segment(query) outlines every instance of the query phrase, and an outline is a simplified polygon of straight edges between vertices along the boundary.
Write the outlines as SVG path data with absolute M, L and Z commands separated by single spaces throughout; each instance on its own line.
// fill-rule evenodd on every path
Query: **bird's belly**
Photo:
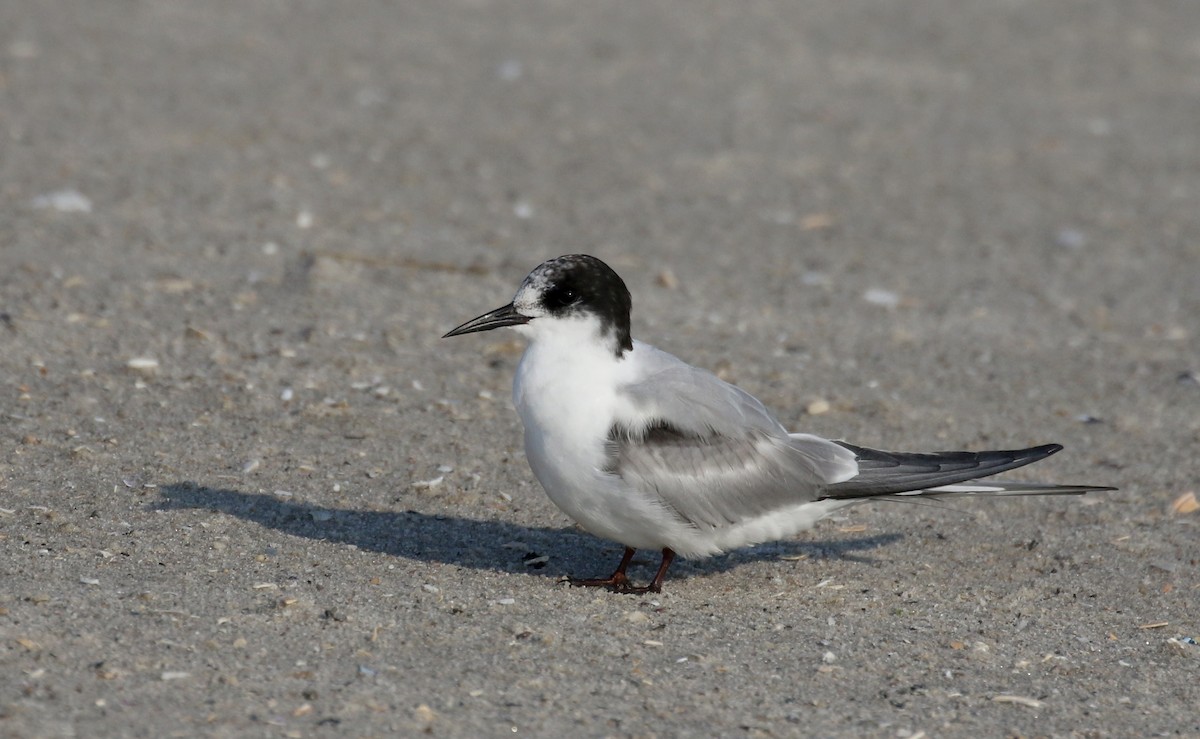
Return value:
M 526 431 L 526 453 L 531 469 L 553 503 L 589 533 L 636 548 L 659 548 L 671 546 L 663 536 L 678 525 L 653 497 L 625 487 L 620 479 L 603 470 L 606 462 L 602 447 L 583 449 L 570 444 L 568 440 L 549 438 Z
M 570 517 L 591 533 L 626 543 L 619 534 L 628 526 L 628 508 L 641 508 L 615 484 L 616 478 L 606 472 L 607 458 L 606 440 L 611 427 L 615 400 L 612 378 L 600 371 L 607 365 L 600 362 L 585 366 L 574 366 L 569 358 L 541 356 L 536 345 L 531 345 L 518 367 L 514 383 L 514 403 L 525 428 L 525 450 L 530 467 L 552 501 Z

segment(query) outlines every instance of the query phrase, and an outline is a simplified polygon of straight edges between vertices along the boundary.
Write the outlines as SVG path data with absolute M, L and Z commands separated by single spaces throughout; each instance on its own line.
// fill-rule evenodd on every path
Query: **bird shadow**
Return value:
M 227 514 L 297 537 L 354 546 L 360 549 L 418 561 L 443 563 L 473 569 L 526 574 L 559 579 L 568 575 L 606 575 L 619 559 L 622 547 L 568 526 L 560 528 L 527 526 L 500 520 L 484 520 L 415 511 L 377 511 L 334 508 L 257 493 L 179 482 L 159 487 L 162 498 L 151 505 L 161 511 L 200 509 Z M 748 562 L 798 557 L 874 563 L 852 553 L 873 550 L 904 538 L 898 533 L 848 539 L 816 542 L 782 541 L 751 547 L 703 560 L 683 562 L 672 574 L 687 576 L 722 572 Z M 638 560 L 652 566 L 657 563 L 657 553 L 649 553 Z

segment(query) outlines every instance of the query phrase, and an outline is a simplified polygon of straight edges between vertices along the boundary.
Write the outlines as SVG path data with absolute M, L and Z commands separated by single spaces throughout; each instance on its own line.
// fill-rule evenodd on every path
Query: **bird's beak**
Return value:
M 442 338 L 447 338 L 464 334 L 491 330 L 498 328 L 522 325 L 527 323 L 532 319 L 518 312 L 514 306 L 510 303 L 468 321 L 446 333 Z

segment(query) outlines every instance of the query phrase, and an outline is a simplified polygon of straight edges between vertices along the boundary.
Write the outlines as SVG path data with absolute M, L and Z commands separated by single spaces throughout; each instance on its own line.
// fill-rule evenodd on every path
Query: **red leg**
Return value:
M 662 550 L 662 560 L 654 578 L 647 587 L 648 591 L 657 593 L 661 591 L 662 584 L 665 578 L 666 572 L 672 563 L 675 556 L 675 552 L 667 547 Z
M 567 578 L 571 586 L 606 587 L 616 592 L 626 594 L 640 594 L 661 592 L 661 587 L 667 571 L 674 559 L 675 552 L 667 547 L 662 550 L 662 560 L 655 576 L 647 586 L 635 586 L 631 585 L 626 574 L 626 570 L 635 552 L 634 548 L 626 547 L 624 555 L 617 569 L 608 579 L 587 579 Z
M 636 550 L 627 546 L 620 564 L 610 577 L 589 579 L 568 577 L 567 580 L 571 586 L 588 587 L 606 587 L 618 590 L 629 585 L 626 570 L 632 559 Z

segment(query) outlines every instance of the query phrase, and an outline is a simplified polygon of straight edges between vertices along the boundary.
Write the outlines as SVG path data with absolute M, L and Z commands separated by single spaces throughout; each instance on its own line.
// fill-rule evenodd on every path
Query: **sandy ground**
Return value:
M 704 3 L 282 2 L 34 2 L 0 3 L 0 733 L 7 737 L 112 736 L 882 736 L 1198 736 L 1200 728 L 1198 513 L 1172 512 L 1171 503 L 1200 484 L 1200 2 L 1035 3 L 950 0 Z M 640 598 L 566 588 L 559 577 L 608 573 L 621 547 L 583 534 L 549 503 L 527 469 L 508 392 L 520 345 L 508 334 L 439 340 L 452 325 L 505 302 L 528 269 L 546 257 L 577 250 L 598 254 L 624 274 L 635 297 L 634 334 L 724 375 L 762 398 L 790 427 L 891 449 L 982 448 L 1060 441 L 1066 451 L 1014 477 L 1114 485 L 1120 492 L 1083 498 L 862 506 L 796 539 L 675 567 L 662 595 Z

